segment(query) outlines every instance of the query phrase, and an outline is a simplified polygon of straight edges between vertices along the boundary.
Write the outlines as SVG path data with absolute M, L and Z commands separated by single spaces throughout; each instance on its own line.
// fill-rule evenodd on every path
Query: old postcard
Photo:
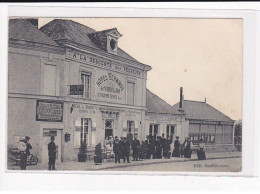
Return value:
M 8 87 L 7 170 L 14 171 L 118 171 L 207 172 L 242 172 L 242 89 L 243 19 L 169 18 L 26 18 L 9 17 L 8 58 Z

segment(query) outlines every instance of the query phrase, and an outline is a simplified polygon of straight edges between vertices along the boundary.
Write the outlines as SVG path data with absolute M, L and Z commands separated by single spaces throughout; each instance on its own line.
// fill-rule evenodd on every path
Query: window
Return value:
M 45 64 L 44 67 L 44 94 L 46 95 L 50 95 L 55 96 L 56 94 L 56 66 L 54 65 Z
M 111 136 L 113 136 L 113 130 L 114 124 L 114 120 L 107 119 L 106 121 L 105 119 L 105 139 Z
M 80 140 L 80 144 L 82 145 L 84 143 L 89 144 L 88 139 L 88 134 L 90 126 L 90 119 L 85 118 L 81 118 L 81 125 Z
M 149 135 L 153 135 L 154 137 L 154 135 L 157 136 L 159 132 L 159 125 L 157 124 L 151 124 L 150 127 L 149 131 Z
M 174 125 L 167 125 L 166 133 L 166 137 L 170 137 L 171 141 L 173 140 L 174 130 L 175 126 L 174 128 Z
M 131 82 L 127 82 L 127 104 L 130 105 L 134 105 L 134 99 L 135 93 L 134 95 L 135 91 L 134 93 L 135 89 L 135 83 Z
M 91 75 L 90 73 L 82 72 L 81 75 L 81 83 L 84 87 L 83 96 L 84 97 L 89 99 L 90 97 L 90 83 L 91 85 L 90 81 L 91 79 Z
M 136 138 L 138 138 L 138 130 L 139 129 L 135 128 L 135 122 L 133 121 L 127 121 L 127 130 L 128 134 L 131 134 L 131 137 Z

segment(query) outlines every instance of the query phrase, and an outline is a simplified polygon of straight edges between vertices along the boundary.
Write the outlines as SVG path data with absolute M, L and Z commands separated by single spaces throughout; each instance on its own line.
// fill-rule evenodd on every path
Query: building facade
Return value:
M 55 136 L 55 142 L 57 146 L 57 162 L 76 160 L 80 146 L 85 142 L 90 150 L 109 136 L 128 137 L 136 137 L 141 140 L 145 140 L 146 136 L 150 134 L 157 135 L 165 134 L 171 136 L 181 135 L 185 129 L 181 123 L 185 123 L 184 115 L 173 113 L 170 105 L 165 102 L 163 107 L 158 112 L 155 105 L 163 101 L 158 97 L 152 102 L 150 97 L 154 95 L 146 89 L 147 73 L 152 68 L 137 61 L 118 47 L 118 42 L 121 35 L 115 28 L 98 32 L 88 27 L 70 20 L 54 20 L 39 29 L 36 20 L 16 19 L 10 20 L 9 31 L 8 92 L 8 147 L 16 147 L 20 138 L 26 135 L 31 136 L 32 152 L 37 155 L 41 162 L 46 163 L 48 158 L 47 147 L 51 136 Z
M 185 137 L 190 136 L 195 144 L 199 138 L 205 138 L 207 142 L 217 144 L 232 143 L 231 136 L 231 128 L 233 121 L 226 117 L 222 119 L 208 118 L 203 115 L 197 117 L 190 113 L 189 107 L 193 107 L 193 104 L 188 104 L 184 100 L 183 111 L 179 110 L 178 105 L 172 106 L 146 88 L 147 74 L 152 68 L 148 65 L 142 64 L 118 47 L 121 35 L 116 28 L 101 31 L 97 31 L 74 21 L 57 19 L 50 22 L 39 29 L 37 20 L 31 19 L 11 19 L 9 23 L 8 88 L 8 148 L 16 148 L 21 137 L 31 136 L 32 153 L 38 156 L 40 162 L 47 163 L 48 157 L 47 147 L 51 136 L 55 136 L 55 140 L 57 152 L 57 162 L 68 161 L 76 161 L 80 146 L 85 142 L 89 150 L 93 150 L 96 144 L 111 136 L 126 137 L 131 138 L 136 137 L 142 141 L 149 135 L 170 137 L 174 140 L 176 136 L 180 136 L 180 142 L 184 141 Z M 209 107 L 201 106 L 196 103 L 196 110 L 208 113 Z

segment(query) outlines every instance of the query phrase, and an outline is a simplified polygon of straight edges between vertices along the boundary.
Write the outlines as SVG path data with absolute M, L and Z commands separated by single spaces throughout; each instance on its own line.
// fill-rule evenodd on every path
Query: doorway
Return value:
M 43 164 L 47 164 L 49 159 L 48 158 L 48 144 L 49 144 L 51 140 L 50 140 L 53 135 L 55 138 L 55 142 L 54 140 L 56 147 L 56 162 L 61 162 L 61 129 L 53 129 L 45 128 L 43 129 L 42 140 L 42 162 Z
M 158 136 L 159 132 L 159 124 L 150 124 L 149 133 L 149 135 L 156 136 Z
M 175 130 L 175 126 L 173 125 L 167 125 L 166 133 L 166 137 L 169 137 L 171 140 L 172 142 L 173 140 Z
M 109 138 L 107 137 L 113 136 L 114 122 L 114 120 L 110 119 L 106 119 L 105 122 L 105 139 Z

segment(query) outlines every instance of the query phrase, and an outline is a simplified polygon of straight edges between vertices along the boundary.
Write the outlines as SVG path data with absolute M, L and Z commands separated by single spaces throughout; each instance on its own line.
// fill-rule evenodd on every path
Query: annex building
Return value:
M 17 147 L 20 137 L 31 136 L 32 153 L 36 154 L 42 163 L 47 163 L 48 157 L 47 145 L 50 140 L 50 136 L 55 136 L 55 142 L 57 146 L 57 162 L 76 160 L 80 145 L 86 141 L 89 150 L 109 136 L 128 137 L 136 137 L 140 140 L 145 140 L 147 135 L 168 135 L 172 137 L 179 136 L 182 142 L 186 136 L 193 134 L 189 130 L 195 131 L 196 122 L 201 122 L 199 131 L 203 128 L 206 121 L 202 119 L 194 120 L 190 118 L 185 105 L 184 112 L 177 110 L 147 89 L 147 73 L 151 70 L 150 66 L 139 62 L 118 47 L 121 35 L 116 28 L 98 31 L 71 20 L 56 19 L 39 28 L 37 19 L 11 19 L 9 23 L 8 85 L 8 148 Z M 214 120 L 206 125 L 215 124 Z M 231 119 L 227 124 L 232 125 Z M 217 144 L 217 135 L 214 140 Z M 219 123 L 222 128 L 224 123 Z M 225 126 L 221 131 L 226 131 Z

